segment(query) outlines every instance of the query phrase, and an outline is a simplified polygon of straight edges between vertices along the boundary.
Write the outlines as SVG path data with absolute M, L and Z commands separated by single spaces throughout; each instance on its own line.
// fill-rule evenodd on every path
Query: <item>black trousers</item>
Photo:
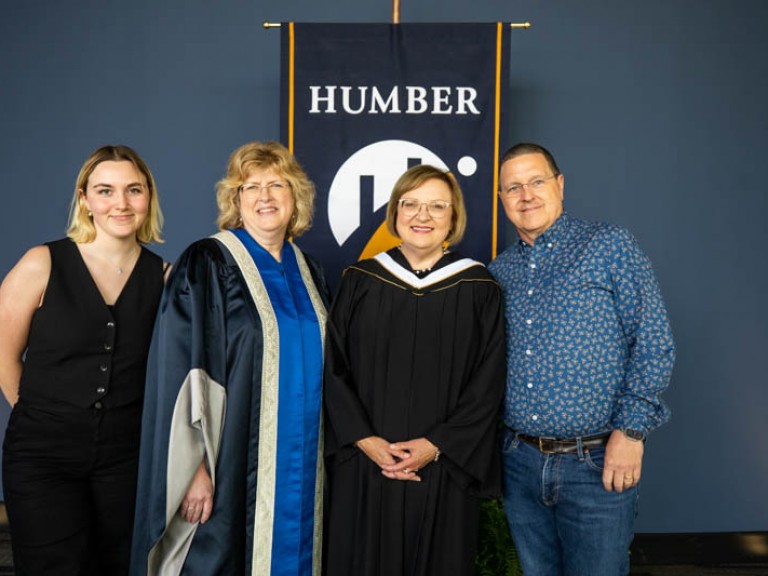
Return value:
M 5 502 L 10 524 L 15 571 L 16 576 L 120 576 L 128 573 L 135 503 L 142 404 L 116 408 L 81 408 L 61 405 L 49 406 L 20 400 L 13 409 L 7 428 L 3 451 L 3 478 Z

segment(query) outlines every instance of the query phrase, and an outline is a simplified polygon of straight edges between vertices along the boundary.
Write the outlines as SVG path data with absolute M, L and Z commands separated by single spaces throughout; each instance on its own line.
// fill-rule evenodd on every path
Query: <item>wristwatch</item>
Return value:
M 634 441 L 645 441 L 647 435 L 643 432 L 635 429 L 630 428 L 626 428 L 622 430 L 622 431 L 627 438 Z

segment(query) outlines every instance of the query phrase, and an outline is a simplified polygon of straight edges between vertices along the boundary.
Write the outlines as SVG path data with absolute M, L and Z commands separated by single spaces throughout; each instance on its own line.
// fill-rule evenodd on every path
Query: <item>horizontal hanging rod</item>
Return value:
M 510 28 L 515 29 L 528 29 L 532 26 L 530 22 L 523 22 L 519 23 L 509 23 Z M 281 23 L 277 22 L 271 22 L 265 21 L 263 24 L 263 29 L 281 28 Z

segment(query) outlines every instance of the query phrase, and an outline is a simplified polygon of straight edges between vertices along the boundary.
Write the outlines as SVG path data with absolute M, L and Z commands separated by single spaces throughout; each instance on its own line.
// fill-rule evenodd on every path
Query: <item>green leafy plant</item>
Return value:
M 480 535 L 476 563 L 476 576 L 523 576 L 509 532 L 506 518 L 501 502 L 497 500 L 484 500 L 481 505 Z

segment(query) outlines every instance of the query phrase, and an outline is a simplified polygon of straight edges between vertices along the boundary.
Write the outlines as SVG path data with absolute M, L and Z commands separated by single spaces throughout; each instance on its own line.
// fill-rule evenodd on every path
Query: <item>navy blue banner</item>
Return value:
M 344 266 L 397 244 L 383 226 L 388 198 L 396 179 L 413 164 L 431 164 L 451 171 L 457 178 L 465 195 L 468 214 L 468 230 L 458 250 L 485 263 L 495 256 L 499 236 L 496 198 L 500 128 L 505 126 L 503 114 L 509 80 L 509 26 L 501 24 L 288 24 L 282 26 L 282 138 L 315 183 L 318 193 L 313 227 L 298 243 L 323 262 L 330 284 L 335 286 Z

